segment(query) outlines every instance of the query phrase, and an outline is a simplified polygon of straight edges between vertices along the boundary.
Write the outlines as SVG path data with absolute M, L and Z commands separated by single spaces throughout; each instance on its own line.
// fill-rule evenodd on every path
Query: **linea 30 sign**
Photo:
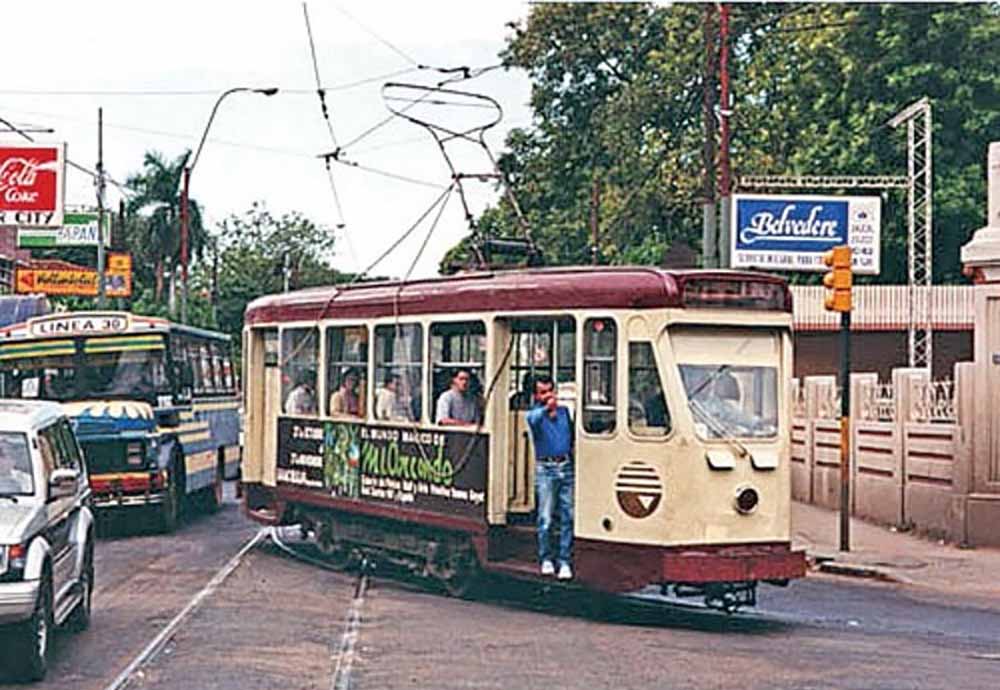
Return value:
M 45 145 L 25 144 L 14 146 L 0 146 L 0 226 L 59 227 L 63 222 L 63 210 L 65 183 L 65 144 Z
M 732 214 L 732 266 L 785 271 L 824 271 L 823 254 L 836 246 L 846 244 L 852 247 L 854 273 L 877 275 L 880 269 L 880 233 L 881 199 L 876 197 L 813 196 L 809 195 L 735 195 Z

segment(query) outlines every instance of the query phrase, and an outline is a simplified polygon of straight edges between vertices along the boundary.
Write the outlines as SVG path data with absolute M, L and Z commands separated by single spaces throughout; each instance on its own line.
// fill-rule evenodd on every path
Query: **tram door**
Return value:
M 575 324 L 572 318 L 539 317 L 518 319 L 512 322 L 511 334 L 514 340 L 511 354 L 508 399 L 508 438 L 509 458 L 507 495 L 508 499 L 507 511 L 511 514 L 531 514 L 535 508 L 535 457 L 530 434 L 525 418 L 533 403 L 533 382 L 536 376 L 549 375 L 556 383 L 556 389 L 561 402 L 572 410 L 575 402 Z
M 263 480 L 266 485 L 276 485 L 277 443 L 277 424 L 278 416 L 281 411 L 282 399 L 281 370 L 279 364 L 279 342 L 277 330 L 264 331 L 264 361 L 263 382 L 264 386 L 263 423 L 261 427 L 263 434 L 262 444 Z

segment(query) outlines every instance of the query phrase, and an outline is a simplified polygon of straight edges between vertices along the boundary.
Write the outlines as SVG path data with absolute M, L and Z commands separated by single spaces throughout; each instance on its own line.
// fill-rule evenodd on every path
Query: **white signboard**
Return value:
M 63 226 L 56 228 L 19 228 L 17 236 L 18 247 L 24 249 L 68 247 L 77 246 L 91 246 L 96 247 L 98 243 L 98 212 L 65 212 Z M 103 240 L 106 247 L 110 244 L 111 213 L 105 213 Z
M 774 271 L 826 271 L 822 256 L 833 247 L 846 244 L 852 247 L 853 267 L 856 274 L 878 275 L 880 268 L 880 227 L 881 199 L 877 197 L 736 194 L 732 209 L 732 231 L 731 254 L 733 267 L 752 268 Z
M 87 314 L 79 314 L 57 315 L 34 319 L 29 322 L 31 336 L 70 336 L 92 334 L 102 334 L 126 332 L 129 328 L 129 320 L 126 314 Z

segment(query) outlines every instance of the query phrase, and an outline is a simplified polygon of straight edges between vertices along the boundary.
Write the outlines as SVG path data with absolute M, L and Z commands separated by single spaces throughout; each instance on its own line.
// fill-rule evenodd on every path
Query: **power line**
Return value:
M 353 161 L 346 160 L 336 157 L 332 154 L 323 154 L 322 157 L 337 163 L 363 171 L 389 178 L 421 186 L 438 189 L 446 189 L 447 186 L 391 172 L 363 165 Z
M 28 89 L 0 89 L 0 95 L 17 96 L 47 96 L 70 97 L 96 96 L 105 97 L 217 97 L 222 88 L 200 90 L 145 90 L 141 89 L 107 90 L 50 90 Z M 419 67 L 409 67 L 362 79 L 320 87 L 326 92 L 347 90 L 371 83 L 393 78 L 418 71 Z M 294 88 L 280 87 L 279 94 L 311 95 L 316 93 L 316 88 Z
M 339 4 L 333 5 L 339 12 L 347 17 L 364 31 L 395 53 L 418 68 L 422 68 L 426 67 L 412 57 L 368 27 L 350 13 Z

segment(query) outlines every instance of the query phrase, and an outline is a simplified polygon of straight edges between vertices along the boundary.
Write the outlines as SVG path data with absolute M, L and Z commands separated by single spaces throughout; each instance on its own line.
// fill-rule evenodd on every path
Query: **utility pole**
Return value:
M 592 236 L 592 245 L 591 249 L 592 263 L 595 267 L 599 262 L 599 215 L 600 193 L 600 181 L 595 173 L 592 182 L 592 186 L 590 204 L 590 224 Z
M 103 108 L 99 107 L 98 112 L 98 147 L 97 176 L 96 183 L 97 189 L 98 221 L 97 278 L 98 297 L 97 301 L 99 309 L 104 309 L 106 305 L 106 292 L 105 279 L 106 261 L 104 239 L 104 213 L 105 177 L 103 163 Z
M 703 225 L 702 248 L 702 265 L 705 269 L 718 267 L 718 232 L 715 187 L 716 165 L 716 155 L 715 140 L 716 132 L 714 108 L 715 104 L 715 61 L 714 4 L 706 3 L 704 12 L 703 37 L 705 45 L 705 58 L 703 74 L 703 116 L 704 134 L 703 157 L 704 176 L 703 185 Z
M 181 299 L 181 323 L 187 324 L 188 320 L 188 258 L 189 216 L 188 202 L 189 194 L 190 166 L 185 165 L 183 172 L 183 178 L 181 204 L 181 222 L 180 245 L 181 275 L 182 284 Z
M 729 60 L 729 5 L 721 2 L 720 8 L 720 180 L 721 216 L 720 220 L 719 247 L 720 265 L 724 268 L 731 267 L 731 204 L 730 138 L 729 119 L 732 113 L 730 101 L 728 64 Z

